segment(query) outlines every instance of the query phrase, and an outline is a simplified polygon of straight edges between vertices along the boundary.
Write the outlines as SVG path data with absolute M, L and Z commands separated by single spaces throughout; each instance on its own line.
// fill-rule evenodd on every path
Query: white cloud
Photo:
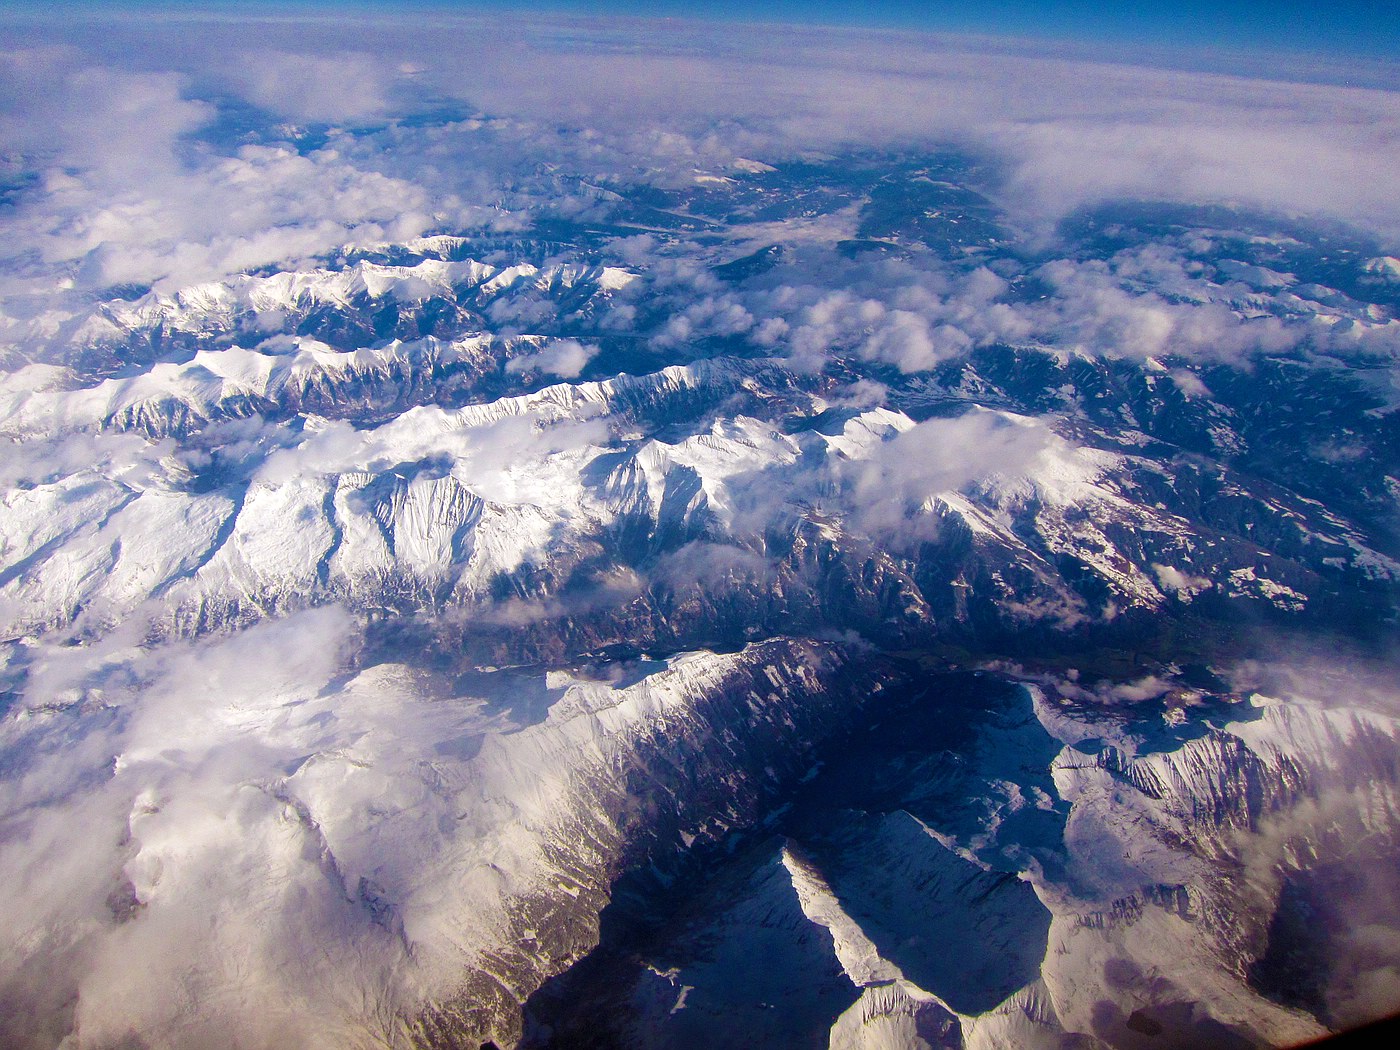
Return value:
M 304 121 L 351 121 L 382 116 L 389 111 L 395 81 L 414 74 L 411 65 L 406 73 L 386 58 L 365 51 L 318 53 L 284 50 L 257 50 L 239 52 L 215 66 L 221 84 L 231 88 L 236 94 L 272 114 Z
M 8 816 L 0 845 L 0 864 L 16 909 L 1 932 L 0 998 L 23 1006 L 0 1023 L 7 1040 L 21 1046 L 34 1032 L 58 1024 L 77 996 L 74 1020 L 86 1042 L 105 1043 L 138 1031 L 162 1044 L 211 1045 L 231 1027 L 259 1046 L 335 1045 L 347 1020 L 361 1023 L 359 996 L 392 988 L 391 969 L 404 963 L 387 934 L 360 915 L 325 867 L 315 835 L 278 797 L 277 783 L 310 740 L 296 706 L 315 697 L 342 662 L 352 626 L 345 614 L 326 609 L 205 646 L 176 646 L 141 656 L 139 623 L 94 647 L 38 646 L 24 701 L 27 716 L 5 720 L 0 748 L 20 761 L 0 784 L 0 806 Z M 322 949 L 339 943 L 345 954 L 332 959 Z
M 963 352 L 972 347 L 972 340 L 958 328 L 945 324 L 930 326 L 927 320 L 910 311 L 896 310 L 891 312 L 883 325 L 875 330 L 859 349 L 863 357 L 893 364 L 902 372 L 909 373 L 928 370 L 941 361 Z
M 589 362 L 600 351 L 596 345 L 587 345 L 573 339 L 560 339 L 551 342 L 538 352 L 513 358 L 505 365 L 507 373 L 517 373 L 535 370 L 567 379 L 577 378 Z
M 927 513 L 929 502 L 941 495 L 999 479 L 1036 478 L 1048 448 L 1059 441 L 1045 426 L 1027 419 L 977 410 L 953 419 L 932 419 L 892 434 L 873 448 L 867 457 L 837 462 L 833 469 L 846 487 L 847 512 L 853 524 L 867 534 L 900 546 L 934 538 L 938 520 Z
M 806 150 L 959 141 L 999 156 L 1007 176 L 997 198 L 1016 220 L 1042 224 L 1083 203 L 1124 196 L 1242 202 L 1346 218 L 1392 236 L 1400 225 L 1400 93 L 1288 81 L 1286 64 L 1273 80 L 1015 53 L 929 38 L 791 31 L 781 41 L 734 36 L 728 29 L 689 27 L 683 49 L 640 23 L 596 24 L 589 33 L 562 38 L 543 23 L 449 19 L 422 26 L 407 18 L 348 23 L 166 20 L 135 35 L 115 22 L 103 40 L 72 27 L 47 34 L 59 44 L 4 55 L 0 139 L 45 175 L 7 222 L 7 241 L 90 284 L 119 281 L 179 283 L 262 265 L 303 259 L 343 242 L 401 238 L 442 223 L 480 221 L 493 206 L 523 202 L 518 175 L 543 160 L 598 178 L 624 175 L 664 184 L 671 173 L 727 169 L 755 154 L 775 161 Z M 391 126 L 363 139 L 345 136 L 306 156 L 251 146 L 222 152 L 190 137 L 213 119 L 214 106 L 193 97 L 236 97 L 291 120 L 392 120 L 453 97 L 506 120 Z M 584 215 L 600 198 L 577 182 L 549 193 L 552 209 L 574 199 Z M 933 354 L 907 332 L 893 355 L 910 363 Z M 744 316 L 729 306 L 720 328 L 748 330 Z
M 1249 203 L 1353 220 L 1392 240 L 1400 229 L 1400 96 L 1393 92 L 1141 68 L 883 35 L 793 32 L 742 38 L 725 29 L 687 27 L 679 44 L 640 23 L 594 24 L 570 34 L 540 22 L 434 20 L 144 22 L 104 39 L 81 27 L 54 30 L 64 46 L 14 50 L 0 58 L 0 151 L 34 179 L 0 215 L 2 322 L 65 331 L 49 318 L 113 282 L 181 286 L 267 265 L 295 266 L 347 244 L 397 242 L 437 228 L 524 230 L 535 216 L 602 220 L 619 190 L 641 185 L 695 188 L 695 171 L 732 172 L 848 149 L 956 144 L 992 154 L 1002 167 L 997 199 L 1015 222 L 1039 231 L 1077 205 L 1122 196 Z M 418 777 L 440 744 L 472 736 L 477 707 L 427 702 L 394 684 L 352 696 L 336 682 L 359 630 L 344 612 L 324 609 L 212 641 L 146 650 L 148 622 L 138 614 L 99 639 L 41 637 L 7 650 L 25 684 L 19 706 L 0 722 L 0 878 L 9 893 L 0 997 L 61 1018 L 76 992 L 84 1040 L 119 1042 L 134 1028 L 158 1041 L 215 1042 L 230 1028 L 266 1045 L 344 1045 L 442 977 L 414 966 L 453 958 L 462 891 L 433 851 L 462 825 L 455 798 Z M 623 331 L 656 316 L 650 347 L 679 353 L 705 338 L 741 339 L 813 372 L 839 354 L 882 375 L 923 373 L 976 346 L 1030 341 L 1136 360 L 1163 354 L 1230 363 L 1307 344 L 1393 350 L 1396 332 L 1254 315 L 1168 247 L 1125 252 L 1106 260 L 1025 264 L 1050 295 L 1024 298 L 1003 273 L 934 259 L 842 258 L 831 246 L 854 232 L 854 208 L 786 226 L 789 254 L 771 282 L 729 288 L 711 272 L 717 238 L 656 230 L 613 239 L 605 250 L 646 277 L 602 309 L 601 324 Z M 896 400 L 882 383 L 845 374 L 830 403 L 870 411 L 845 434 L 781 434 L 758 420 L 649 452 L 696 456 L 711 511 L 747 543 L 794 506 L 812 507 L 898 552 L 935 535 L 937 497 L 999 480 L 1019 495 L 1060 482 L 1076 452 L 1045 423 L 986 411 L 918 422 L 877 407 Z M 373 428 L 303 417 L 304 429 L 227 424 L 225 454 L 256 487 L 434 459 L 483 499 L 534 508 L 543 534 L 583 506 L 581 468 L 617 436 L 586 399 L 561 396 L 499 417 L 481 408 L 415 408 Z M 182 473 L 167 444 L 116 434 L 60 435 L 7 448 L 0 481 L 10 491 L 68 478 L 96 508 L 115 487 Z M 707 539 L 664 556 L 653 582 L 768 585 L 772 566 L 750 551 Z M 631 601 L 648 583 L 628 570 L 600 577 L 595 592 L 575 599 L 502 603 L 482 618 L 519 623 Z M 417 955 L 354 896 L 376 859 L 401 879 Z M 600 351 L 594 343 L 559 337 L 504 367 L 576 379 Z M 227 130 L 231 98 L 282 120 L 342 124 L 298 148 L 294 129 Z M 558 302 L 523 292 L 488 308 L 495 325 L 558 325 Z M 58 513 L 28 515 L 43 528 L 5 535 L 31 552 L 60 524 Z M 1153 677 L 1102 694 L 1116 703 L 1154 698 L 1166 687 Z M 1204 580 L 1154 565 L 1160 585 L 1187 599 Z M 283 790 L 294 776 L 326 808 L 313 820 Z M 391 793 L 405 822 L 380 831 L 376 806 Z M 16 400 L 54 379 L 47 370 L 13 380 Z M 761 247 L 777 227 L 758 222 L 735 236 Z M 1190 396 L 1209 393 L 1191 370 L 1169 373 Z M 309 754 L 335 757 L 321 771 L 301 773 Z M 74 517 L 98 515 L 76 497 L 63 504 Z M 438 105 L 453 119 L 414 120 Z
M 1088 201 L 1127 195 L 1192 200 L 1238 200 L 1295 210 L 1332 213 L 1394 232 L 1400 219 L 1396 201 L 1400 98 L 1392 91 L 1288 82 L 1289 68 L 1280 61 L 1274 81 L 1191 70 L 1153 69 L 1078 58 L 1033 57 L 937 39 L 834 32 L 785 33 L 779 48 L 771 36 L 737 38 L 724 29 L 695 30 L 689 46 L 679 54 L 638 26 L 601 30 L 601 46 L 578 38 L 564 47 L 521 26 L 506 69 L 480 53 L 462 75 L 443 57 L 429 67 L 458 93 L 491 111 L 529 118 L 564 117 L 616 135 L 623 128 L 670 127 L 670 135 L 628 136 L 631 149 L 717 168 L 741 155 L 740 146 L 772 156 L 777 151 L 847 145 L 894 145 L 959 136 L 993 150 L 1007 161 L 1012 176 L 1000 199 L 1016 214 L 1044 220 Z
M 246 145 L 222 154 L 190 139 L 215 116 L 214 106 L 185 97 L 190 78 L 183 72 L 135 72 L 95 66 L 75 73 L 22 55 L 0 68 L 0 77 L 27 81 L 34 100 L 4 114 L 0 143 L 24 153 L 41 177 L 21 206 L 0 220 L 6 236 L 3 289 L 13 293 L 53 289 L 56 274 L 87 289 L 128 282 L 177 287 L 266 265 L 302 262 L 343 243 L 400 240 L 423 232 L 433 222 L 428 194 L 411 183 L 356 166 L 330 145 L 303 156 L 285 146 Z

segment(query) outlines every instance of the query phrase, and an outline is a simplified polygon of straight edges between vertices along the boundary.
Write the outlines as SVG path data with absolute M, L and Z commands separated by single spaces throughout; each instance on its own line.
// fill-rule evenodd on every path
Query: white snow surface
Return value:
M 185 366 L 160 366 L 137 380 L 108 381 L 88 389 L 14 393 L 7 429 L 39 457 L 42 439 L 90 442 L 98 453 L 7 497 L 0 506 L 0 546 L 12 567 L 0 586 L 0 613 L 13 631 L 64 622 L 81 609 L 91 622 L 114 622 L 151 599 L 173 610 L 233 604 L 268 612 L 296 607 L 310 596 L 364 595 L 366 581 L 394 585 L 395 593 L 448 594 L 462 603 L 477 600 L 500 574 L 579 550 L 625 515 L 659 516 L 668 481 L 680 470 L 698 479 L 699 491 L 686 514 L 705 508 L 739 542 L 752 545 L 780 506 L 770 479 L 778 471 L 792 478 L 791 493 L 837 486 L 840 500 L 849 500 L 848 525 L 882 538 L 921 512 L 934 530 L 940 514 L 958 515 L 985 542 L 1018 550 L 1034 565 L 1039 559 L 1010 528 L 1018 508 L 1033 500 L 1041 537 L 1052 551 L 1074 552 L 1115 587 L 1125 603 L 1156 605 L 1161 591 L 1091 522 L 1063 520 L 1070 509 L 1174 534 L 1185 527 L 1121 497 L 1106 477 L 1119 463 L 1114 457 L 1069 445 L 1026 418 L 983 413 L 970 420 L 915 422 L 900 413 L 878 408 L 851 419 L 840 434 L 802 441 L 741 414 L 677 442 L 635 437 L 623 408 L 631 397 L 680 401 L 718 379 L 737 379 L 713 368 L 673 366 L 651 376 L 549 386 L 538 392 L 455 409 L 416 406 L 371 429 L 309 416 L 301 432 L 273 448 L 245 486 L 201 494 L 185 484 L 190 469 L 171 445 L 95 429 L 136 405 L 178 402 L 205 416 L 236 387 L 242 396 L 269 397 L 302 368 L 360 367 L 410 350 L 401 343 L 348 355 L 304 343 L 290 355 L 239 349 L 202 353 Z M 967 425 L 999 442 L 993 462 L 963 455 Z M 620 452 L 633 473 L 589 481 L 589 463 Z M 21 386 L 43 385 L 24 370 Z
M 343 675 L 359 627 L 344 610 L 325 608 L 266 623 L 223 639 L 146 648 L 134 629 L 74 651 L 33 643 L 31 686 L 0 727 L 0 755 L 23 771 L 0 782 L 7 821 L 0 861 L 14 911 L 0 935 L 0 987 L 51 986 L 33 1000 L 38 1014 L 76 998 L 74 1047 L 106 1046 L 134 1031 L 153 1049 L 213 1045 L 233 1031 L 238 1046 L 332 1048 L 402 1045 L 405 1020 L 424 1004 L 455 995 L 464 974 L 497 966 L 502 952 L 527 952 L 544 927 L 521 921 L 523 900 L 579 901 L 583 923 L 605 901 L 611 814 L 592 811 L 640 740 L 691 731 L 697 698 L 721 691 L 738 668 L 782 656 L 781 691 L 790 695 L 799 682 L 814 687 L 833 659 L 812 645 L 722 655 L 695 652 L 626 687 L 481 671 L 466 688 L 399 664 L 378 664 Z M 548 717 L 539 722 L 517 703 L 527 686 L 547 697 Z
M 1066 746 L 1052 765 L 1056 794 L 1070 807 L 1064 842 L 1071 865 L 1063 881 L 1035 868 L 1026 873 L 1053 919 L 1039 976 L 984 1014 L 960 1014 L 910 980 L 878 950 L 815 865 L 789 847 L 782 856 L 806 916 L 832 933 L 836 958 L 862 996 L 833 1026 L 830 1046 L 866 1050 L 918 1050 L 937 1046 L 1031 1050 L 1061 1046 L 1068 1034 L 1099 1047 L 1132 1036 L 1125 1023 L 1137 1011 L 1187 1002 L 1206 1039 L 1226 1028 L 1285 1046 L 1316 1038 L 1324 1031 L 1311 1016 L 1267 1000 L 1241 977 L 1238 940 L 1249 923 L 1266 922 L 1282 871 L 1295 864 L 1340 820 L 1357 836 L 1381 840 L 1396 833 L 1395 784 L 1376 782 L 1358 789 L 1345 787 L 1348 765 L 1392 753 L 1400 734 L 1400 705 L 1358 685 L 1347 699 L 1335 693 L 1336 675 L 1332 672 L 1284 698 L 1262 698 L 1214 734 L 1156 751 L 1122 728 L 1118 715 L 1054 696 L 1054 685 L 1027 685 L 1038 724 Z M 1305 793 L 1256 827 L 1226 815 L 1222 826 L 1210 815 L 1212 800 L 1241 800 L 1250 790 L 1241 782 L 1255 759 L 1268 770 L 1265 790 L 1281 790 L 1294 770 L 1304 770 L 1321 794 Z M 1125 757 L 1126 773 L 1116 773 L 1074 748 L 1091 739 Z M 1223 858 L 1249 872 L 1243 884 L 1220 879 Z M 954 1033 L 933 1039 L 934 1017 L 956 1021 Z M 1070 697 L 1088 695 L 1065 681 Z

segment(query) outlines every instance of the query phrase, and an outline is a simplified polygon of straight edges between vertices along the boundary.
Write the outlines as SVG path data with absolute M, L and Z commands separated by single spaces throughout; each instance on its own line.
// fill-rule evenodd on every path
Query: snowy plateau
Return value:
M 130 281 L 8 255 L 0 340 L 0 1044 L 20 1050 L 801 1047 L 973 1050 L 1291 1046 L 1400 1010 L 1400 704 L 1392 653 L 1400 598 L 1400 266 L 1389 243 L 1346 224 L 1233 204 L 1093 203 L 1067 212 L 1049 234 L 1017 224 L 983 161 L 953 149 L 746 152 L 625 172 L 590 170 L 591 146 L 530 146 L 544 131 L 462 114 L 419 122 L 529 155 L 486 203 L 487 220 L 391 228 L 289 261 Z M 408 150 L 419 126 L 263 125 L 231 108 L 244 164 L 349 164 L 357 147 Z M 4 206 L 21 214 L 33 186 L 15 183 Z

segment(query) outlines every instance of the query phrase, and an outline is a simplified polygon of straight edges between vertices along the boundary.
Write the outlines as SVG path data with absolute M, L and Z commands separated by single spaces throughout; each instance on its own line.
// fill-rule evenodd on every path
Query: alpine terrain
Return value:
M 143 137 L 173 126 L 171 153 L 102 167 L 72 146 L 15 146 L 0 216 L 9 228 L 0 311 L 0 833 L 0 1044 L 18 1048 L 930 1047 L 968 1050 L 1291 1046 L 1400 1010 L 1400 703 L 1392 660 L 1400 596 L 1400 242 L 1380 224 L 1232 193 L 1113 192 L 1030 212 L 1006 141 L 926 134 L 838 143 L 793 120 L 765 139 L 751 117 L 687 140 L 425 93 L 408 111 L 326 102 L 309 80 L 279 101 L 230 71 L 228 94 L 150 67 L 121 82 Z M 156 270 L 112 246 L 124 222 L 164 253 Z M 356 212 L 302 215 L 285 176 Z M 280 247 L 226 246 L 219 224 L 247 221 Z M 560 53 L 607 51 L 581 22 Z M 62 89 L 98 100 L 91 70 Z

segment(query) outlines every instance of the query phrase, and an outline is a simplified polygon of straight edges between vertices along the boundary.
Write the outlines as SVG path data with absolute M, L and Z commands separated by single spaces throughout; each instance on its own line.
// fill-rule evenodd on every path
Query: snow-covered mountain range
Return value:
M 768 1046 L 1025 1048 L 1290 1045 L 1399 1007 L 1400 931 L 1393 918 L 1400 707 L 1384 668 L 1400 595 L 1396 287 L 1389 258 L 1359 236 L 1238 209 L 1107 209 L 1064 224 L 1052 249 L 1018 237 L 954 161 L 861 155 L 838 162 L 742 166 L 683 186 L 598 195 L 611 211 L 510 232 L 406 238 L 184 287 L 73 288 L 0 318 L 0 639 L 0 873 L 13 892 L 0 975 L 0 1030 L 8 1046 L 202 1047 L 235 1030 L 248 1047 Z

